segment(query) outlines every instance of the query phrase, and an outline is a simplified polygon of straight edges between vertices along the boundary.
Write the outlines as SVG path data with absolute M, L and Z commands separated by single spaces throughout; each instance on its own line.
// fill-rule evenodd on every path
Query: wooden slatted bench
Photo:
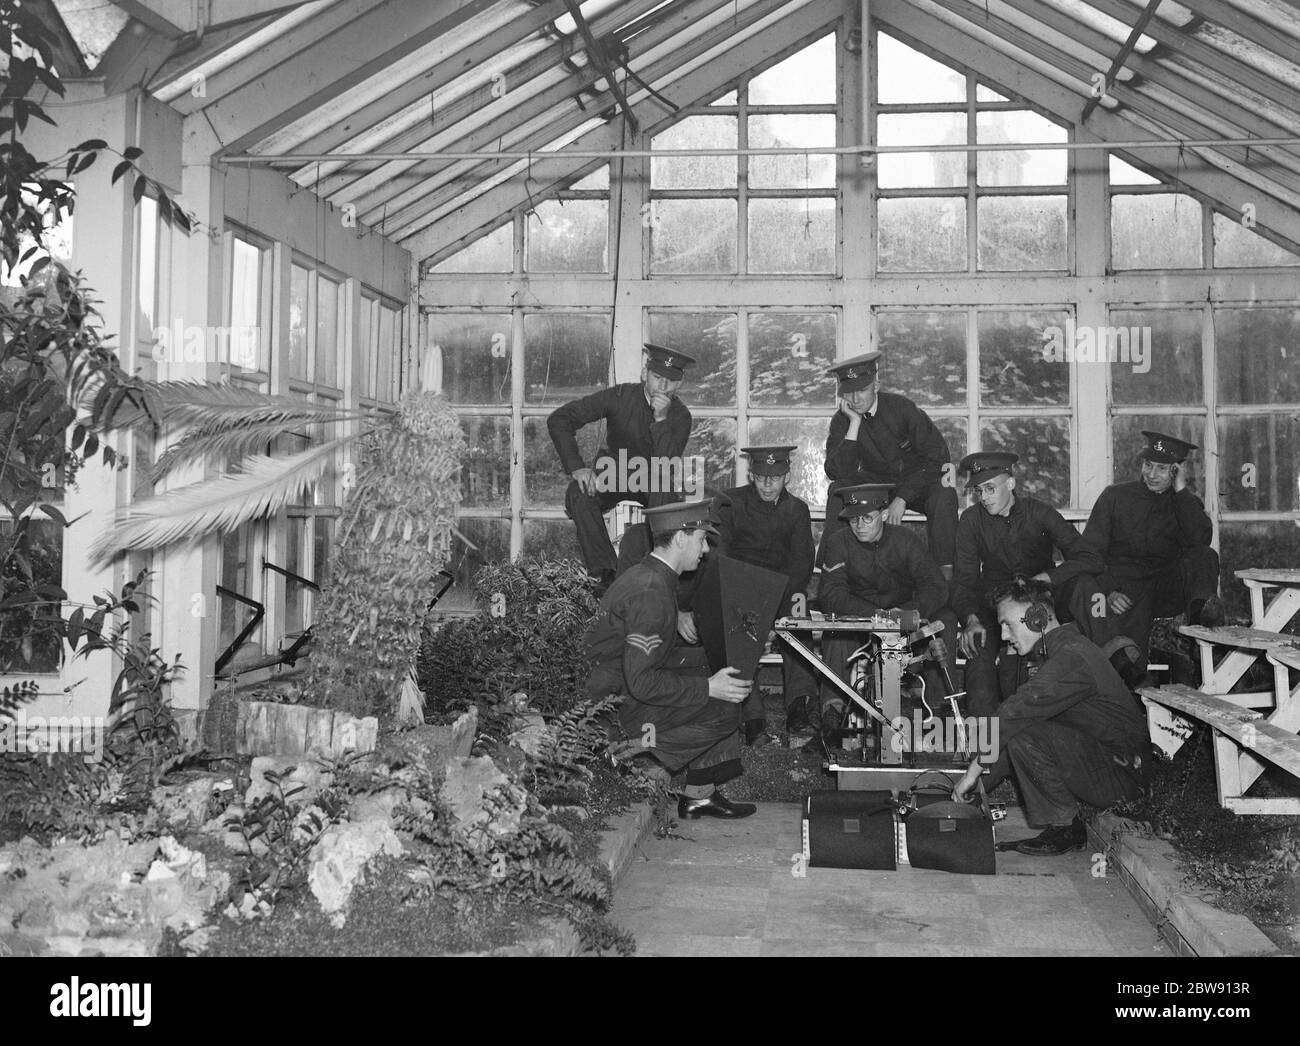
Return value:
M 1190 718 L 1205 723 L 1212 728 L 1218 794 L 1221 805 L 1239 814 L 1300 815 L 1300 799 L 1285 797 L 1254 798 L 1243 795 L 1270 762 L 1300 780 L 1300 737 L 1265 718 L 1261 712 L 1243 708 L 1221 696 L 1208 694 L 1182 684 L 1155 688 L 1144 688 L 1140 691 L 1147 708 L 1152 740 L 1165 751 L 1176 750 L 1191 732 Z

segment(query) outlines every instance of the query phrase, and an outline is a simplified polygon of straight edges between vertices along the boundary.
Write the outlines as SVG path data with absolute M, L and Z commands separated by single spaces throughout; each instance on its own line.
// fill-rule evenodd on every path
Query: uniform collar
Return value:
M 1045 656 L 1050 657 L 1065 643 L 1069 642 L 1069 637 L 1081 635 L 1076 624 L 1072 621 L 1061 625 L 1044 635 L 1040 640 L 1040 644 L 1043 648 Z

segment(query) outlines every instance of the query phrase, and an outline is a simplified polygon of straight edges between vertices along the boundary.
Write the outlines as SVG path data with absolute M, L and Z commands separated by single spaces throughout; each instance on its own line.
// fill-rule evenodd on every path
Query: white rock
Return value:
M 334 824 L 326 831 L 313 849 L 309 860 L 308 877 L 309 888 L 336 927 L 341 927 L 345 919 L 344 910 L 355 886 L 362 881 L 366 864 L 381 852 L 400 857 L 403 851 L 403 845 L 390 826 L 381 822 L 357 823 Z
M 177 879 L 177 873 L 170 867 L 161 860 L 156 860 L 151 865 L 145 877 L 145 881 L 152 882 L 168 879 Z

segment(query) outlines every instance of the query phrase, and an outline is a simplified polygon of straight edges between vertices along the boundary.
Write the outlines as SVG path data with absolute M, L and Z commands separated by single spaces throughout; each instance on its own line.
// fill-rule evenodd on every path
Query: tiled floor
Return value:
M 793 858 L 801 846 L 799 808 L 792 804 L 760 804 L 757 815 L 737 822 L 710 820 L 680 822 L 676 832 L 685 839 L 647 839 L 615 894 L 613 920 L 636 936 L 639 955 L 1055 955 L 1156 956 L 1170 954 L 1117 877 L 1093 874 L 1093 857 L 1087 850 L 1054 858 L 1031 858 L 1014 852 L 998 854 L 996 876 L 966 876 L 901 867 L 895 872 L 809 868 L 803 878 L 795 877 Z M 1000 840 L 1034 835 L 1014 808 L 999 826 Z

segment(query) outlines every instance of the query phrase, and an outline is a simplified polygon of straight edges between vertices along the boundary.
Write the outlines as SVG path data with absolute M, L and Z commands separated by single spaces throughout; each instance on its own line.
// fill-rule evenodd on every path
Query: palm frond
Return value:
M 215 532 L 225 533 L 252 519 L 274 515 L 303 494 L 307 487 L 318 479 L 344 439 L 335 439 L 298 454 L 281 457 L 249 456 L 240 463 L 240 473 L 202 480 L 133 504 L 90 549 L 91 561 L 102 562 L 123 551 L 147 551 L 171 544 L 197 541 Z
M 272 419 L 234 423 L 230 418 L 217 425 L 202 425 L 189 429 L 181 440 L 169 448 L 156 462 L 150 472 L 150 481 L 155 484 L 177 469 L 213 458 L 219 463 L 248 456 L 265 454 L 267 446 L 275 439 L 298 429 L 301 423 L 298 419 Z
M 158 398 L 160 413 L 167 426 L 189 425 L 219 431 L 232 427 L 275 420 L 299 426 L 375 416 L 374 412 L 363 409 L 348 409 L 329 403 L 312 402 L 286 395 L 273 395 L 234 385 L 177 381 L 159 383 L 152 389 Z

